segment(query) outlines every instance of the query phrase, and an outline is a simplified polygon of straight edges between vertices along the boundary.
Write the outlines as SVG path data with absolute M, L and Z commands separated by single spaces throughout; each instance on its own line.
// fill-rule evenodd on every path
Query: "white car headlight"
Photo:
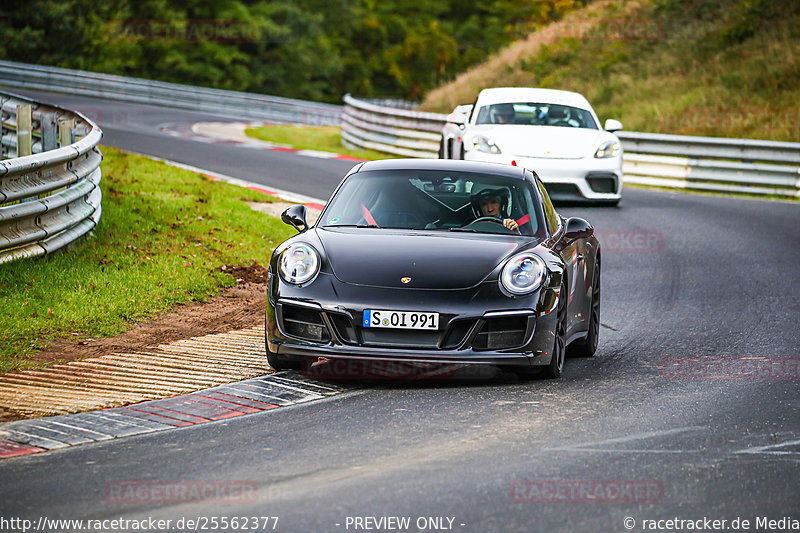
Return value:
M 494 154 L 500 154 L 501 151 L 497 145 L 490 139 L 484 136 L 477 136 L 473 137 L 472 141 L 473 147 L 477 151 Z
M 546 268 L 544 261 L 535 254 L 525 252 L 514 256 L 508 260 L 501 273 L 500 280 L 504 288 L 511 293 L 517 295 L 527 294 L 539 288 L 544 280 Z
M 302 243 L 297 243 L 290 246 L 282 252 L 279 262 L 279 270 L 281 278 L 288 283 L 298 285 L 305 283 L 313 279 L 319 271 L 319 255 L 315 249 L 309 245 Z
M 620 145 L 619 141 L 610 140 L 602 143 L 600 145 L 597 149 L 594 156 L 596 158 L 605 158 L 616 157 L 619 153 L 620 149 Z

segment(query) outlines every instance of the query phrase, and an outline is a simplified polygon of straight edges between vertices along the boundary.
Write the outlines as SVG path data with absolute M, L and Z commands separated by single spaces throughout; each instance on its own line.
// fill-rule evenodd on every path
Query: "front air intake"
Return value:
M 330 338 L 329 332 L 324 322 L 320 311 L 289 305 L 282 305 L 282 318 L 284 330 L 287 335 L 310 341 L 321 342 L 327 342 Z
M 472 345 L 474 350 L 494 350 L 515 348 L 524 345 L 527 336 L 528 326 L 528 315 L 488 318 L 473 340 Z
M 591 173 L 586 176 L 587 183 L 593 191 L 599 193 L 616 193 L 617 189 L 617 178 L 615 174 L 605 173 Z

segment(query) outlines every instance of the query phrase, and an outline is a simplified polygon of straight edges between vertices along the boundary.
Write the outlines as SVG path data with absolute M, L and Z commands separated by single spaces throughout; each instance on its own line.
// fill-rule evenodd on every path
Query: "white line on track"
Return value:
M 273 194 L 287 201 L 304 204 L 311 204 L 321 206 L 326 205 L 326 200 L 324 200 L 277 188 L 272 186 L 244 180 L 209 170 L 178 162 L 146 154 L 134 152 L 129 152 L 143 157 L 162 162 L 175 167 L 205 175 L 221 181 L 246 188 L 253 188 Z

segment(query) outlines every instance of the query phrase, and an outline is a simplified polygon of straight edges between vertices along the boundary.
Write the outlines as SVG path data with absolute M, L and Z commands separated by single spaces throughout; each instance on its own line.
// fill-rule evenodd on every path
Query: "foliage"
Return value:
M 6 59 L 234 90 L 242 90 L 339 103 L 346 92 L 362 96 L 388 96 L 416 99 L 525 32 L 585 4 L 587 0 L 490 0 L 475 3 L 452 0 L 421 2 L 410 0 L 161 0 L 102 2 L 91 0 L 5 0 L 0 18 L 0 56 Z M 201 33 L 205 22 L 213 27 L 211 34 Z

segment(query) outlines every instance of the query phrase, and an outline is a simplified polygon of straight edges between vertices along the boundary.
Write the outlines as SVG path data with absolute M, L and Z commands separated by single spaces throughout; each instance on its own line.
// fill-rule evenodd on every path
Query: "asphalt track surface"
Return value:
M 800 334 L 800 205 L 627 189 L 619 208 L 561 208 L 562 214 L 585 216 L 606 239 L 603 261 L 600 347 L 594 359 L 568 359 L 561 380 L 521 381 L 511 375 L 403 383 L 382 383 L 322 400 L 212 423 L 0 461 L 0 516 L 31 518 L 167 518 L 229 516 L 279 516 L 277 531 L 356 531 L 354 517 L 410 516 L 413 532 L 419 517 L 451 517 L 453 531 L 543 531 L 588 532 L 643 531 L 643 519 L 745 519 L 755 531 L 757 518 L 800 517 L 800 376 L 797 369 Z M 130 120 L 103 124 L 105 143 L 178 161 L 316 197 L 326 197 L 351 164 L 222 145 L 204 145 L 159 134 L 159 124 L 186 127 L 209 116 L 151 107 L 92 102 L 76 97 L 54 96 L 51 101 L 83 109 L 91 107 L 125 114 Z M 121 502 L 109 498 L 108 486 L 128 480 L 161 483 L 241 481 L 257 488 L 257 496 L 247 501 L 196 504 L 170 500 Z M 729 363 L 761 361 L 761 375 L 721 370 Z M 698 366 L 697 359 L 726 365 Z M 694 530 L 685 523 L 672 531 Z

